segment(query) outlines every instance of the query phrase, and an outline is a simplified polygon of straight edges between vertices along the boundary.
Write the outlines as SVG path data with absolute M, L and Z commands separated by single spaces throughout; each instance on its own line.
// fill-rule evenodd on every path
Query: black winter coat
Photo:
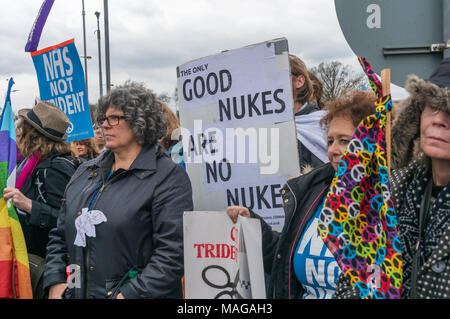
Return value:
M 265 271 L 271 275 L 268 291 L 268 298 L 279 299 L 292 299 L 301 298 L 304 291 L 294 272 L 293 265 L 293 253 L 303 232 L 309 221 L 317 210 L 323 199 L 327 194 L 327 190 L 331 183 L 335 173 L 333 168 L 329 162 L 307 174 L 288 180 L 286 184 L 281 191 L 283 199 L 283 205 L 285 213 L 285 223 L 281 233 L 271 230 L 270 226 L 261 218 L 252 212 L 251 217 L 255 217 L 261 219 L 262 231 L 262 243 L 264 267 Z
M 19 211 L 18 215 L 25 238 L 28 253 L 35 254 L 45 259 L 46 250 L 46 246 L 49 240 L 49 232 L 56 224 L 65 188 L 80 162 L 68 153 L 63 154 L 54 154 L 45 159 L 36 167 L 22 187 L 21 192 L 27 197 L 32 200 L 32 210 L 30 214 L 23 215 Z
M 74 280 L 79 275 L 79 282 L 74 282 L 65 294 L 65 298 L 115 298 L 120 291 L 127 298 L 178 298 L 182 297 L 181 280 L 183 273 L 183 245 L 182 220 L 183 212 L 193 210 L 191 183 L 187 175 L 181 166 L 173 162 L 157 143 L 151 146 L 145 146 L 128 170 L 118 170 L 105 182 L 114 161 L 114 153 L 109 150 L 104 152 L 98 157 L 81 165 L 69 183 L 65 193 L 65 202 L 62 207 L 56 228 L 51 231 L 44 277 L 44 289 L 58 283 L 66 282 L 66 266 L 70 265 L 74 273 Z M 95 225 L 95 237 L 86 236 L 86 247 L 81 247 L 74 244 L 77 233 L 75 226 L 75 219 L 90 206 L 95 190 L 99 190 L 97 199 L 92 209 L 101 211 L 108 220 Z M 129 271 L 137 268 L 137 275 L 133 277 Z M 121 282 L 122 277 L 127 279 Z

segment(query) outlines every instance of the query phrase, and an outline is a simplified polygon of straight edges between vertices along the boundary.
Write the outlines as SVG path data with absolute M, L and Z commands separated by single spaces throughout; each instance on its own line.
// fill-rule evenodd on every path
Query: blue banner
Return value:
M 64 111 L 71 123 L 67 131 L 68 137 L 67 142 L 75 141 L 89 138 L 94 136 L 88 101 L 86 93 L 84 72 L 73 38 L 60 44 L 37 51 L 31 53 L 38 79 L 41 100 L 48 101 L 54 104 Z

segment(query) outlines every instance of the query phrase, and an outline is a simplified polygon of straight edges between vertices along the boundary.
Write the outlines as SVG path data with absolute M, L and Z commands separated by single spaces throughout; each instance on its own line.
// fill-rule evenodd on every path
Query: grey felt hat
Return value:
M 31 109 L 22 109 L 18 111 L 19 116 L 23 117 L 25 121 L 35 128 L 40 133 L 52 140 L 58 142 L 64 142 L 68 137 L 66 133 L 65 133 L 70 124 L 70 122 L 66 114 L 58 107 L 46 101 L 40 101 Z

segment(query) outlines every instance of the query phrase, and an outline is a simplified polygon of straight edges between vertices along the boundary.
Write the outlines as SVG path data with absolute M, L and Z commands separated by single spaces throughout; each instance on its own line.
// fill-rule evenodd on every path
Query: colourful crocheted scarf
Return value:
M 358 290 L 361 298 L 399 298 L 402 285 L 402 276 L 401 241 L 397 231 L 397 218 L 390 192 L 389 176 L 386 158 L 386 144 L 384 130 L 386 123 L 386 112 L 392 108 L 392 101 L 390 95 L 383 98 L 380 82 L 365 59 L 359 58 L 360 62 L 368 77 L 372 87 L 379 98 L 375 104 L 376 108 L 376 113 L 369 116 L 360 123 L 341 160 L 333 180 L 322 211 L 318 228 L 319 234 L 335 257 L 342 271 L 350 280 L 352 286 Z

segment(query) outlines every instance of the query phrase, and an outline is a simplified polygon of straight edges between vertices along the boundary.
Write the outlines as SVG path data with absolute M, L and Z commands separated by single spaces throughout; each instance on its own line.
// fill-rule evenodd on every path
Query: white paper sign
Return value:
M 281 230 L 284 224 L 284 215 L 280 190 L 288 178 L 299 174 L 299 165 L 288 52 L 287 40 L 282 38 L 225 52 L 186 63 L 177 68 L 180 109 L 180 120 L 182 128 L 184 158 L 193 189 L 194 206 L 200 210 L 223 210 L 232 205 L 246 206 L 264 218 L 267 223 L 277 230 Z
M 261 226 L 259 220 L 240 217 L 235 225 L 225 212 L 185 212 L 183 219 L 184 228 L 185 295 L 187 299 L 266 299 L 265 291 L 261 239 Z

